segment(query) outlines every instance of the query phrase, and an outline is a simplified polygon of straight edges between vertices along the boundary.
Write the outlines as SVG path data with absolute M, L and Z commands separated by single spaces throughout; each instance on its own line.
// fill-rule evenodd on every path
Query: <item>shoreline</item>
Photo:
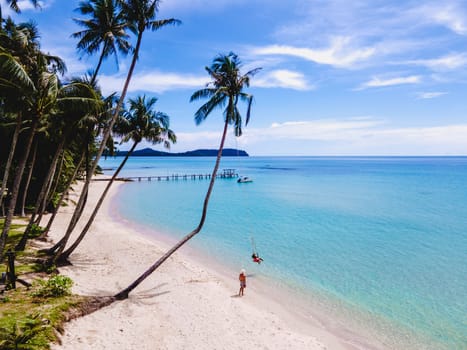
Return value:
M 298 333 L 289 327 L 275 310 L 261 310 L 254 306 L 254 288 L 248 288 L 243 298 L 236 297 L 239 288 L 234 275 L 229 282 L 202 266 L 198 266 L 180 253 L 175 253 L 131 294 L 127 300 L 116 302 L 105 308 L 66 324 L 64 334 L 61 338 L 62 345 L 53 344 L 51 349 L 155 349 L 210 349 L 228 349 L 254 346 L 262 348 L 307 349 L 326 349 L 313 335 Z M 166 250 L 131 228 L 112 220 L 109 205 L 122 184 L 116 183 L 113 187 L 88 235 L 70 259 L 73 265 L 60 268 L 61 273 L 72 278 L 75 283 L 72 292 L 87 295 L 112 295 L 130 283 Z M 57 240 L 65 227 L 73 208 L 64 207 L 50 233 L 50 239 Z M 90 207 L 102 192 L 105 182 L 93 182 L 88 201 Z M 83 224 L 81 219 L 78 229 Z
M 389 320 L 371 314 L 367 311 L 358 309 L 358 305 L 353 305 L 318 290 L 311 291 L 300 288 L 295 288 L 283 282 L 278 281 L 262 276 L 255 263 L 249 266 L 239 265 L 238 270 L 224 263 L 217 258 L 209 255 L 208 251 L 202 251 L 202 247 L 193 245 L 189 242 L 180 249 L 183 260 L 188 260 L 192 263 L 203 267 L 221 278 L 226 285 L 236 280 L 236 276 L 241 268 L 246 268 L 247 275 L 254 284 L 256 293 L 264 294 L 254 303 L 266 309 L 272 305 L 275 310 L 279 310 L 279 314 L 295 327 L 305 333 L 310 333 L 321 339 L 325 339 L 332 342 L 331 349 L 403 349 L 412 348 L 437 349 L 444 348 L 439 344 L 435 344 L 432 339 L 424 338 L 420 335 L 394 324 Z M 164 246 L 164 252 L 172 247 L 183 235 L 176 238 L 168 233 L 159 231 L 155 228 L 123 217 L 119 208 L 119 202 L 113 202 L 111 209 L 111 218 L 129 227 L 138 234 L 146 238 L 158 246 Z M 378 323 L 378 329 L 373 326 Z
M 135 290 L 127 300 L 117 302 L 92 314 L 67 323 L 61 345 L 53 344 L 51 349 L 126 349 L 130 348 L 149 349 L 183 349 L 189 347 L 195 349 L 243 348 L 247 346 L 258 346 L 265 349 L 279 348 L 284 349 L 367 349 L 380 348 L 357 342 L 347 334 L 333 334 L 320 325 L 319 320 L 306 320 L 268 295 L 262 285 L 254 280 L 248 281 L 244 297 L 238 297 L 237 273 L 222 266 L 211 266 L 194 248 L 187 251 L 177 252 Z M 144 232 L 145 228 L 115 215 L 115 199 L 122 183 L 115 183 L 87 236 L 70 259 L 73 265 L 61 268 L 60 272 L 74 279 L 73 293 L 88 295 L 112 295 L 129 284 L 162 254 L 166 251 L 170 244 Z M 50 232 L 50 239 L 57 240 L 65 227 L 73 208 L 64 206 Z M 102 192 L 105 182 L 92 181 L 88 209 Z M 78 229 L 84 223 L 81 219 Z

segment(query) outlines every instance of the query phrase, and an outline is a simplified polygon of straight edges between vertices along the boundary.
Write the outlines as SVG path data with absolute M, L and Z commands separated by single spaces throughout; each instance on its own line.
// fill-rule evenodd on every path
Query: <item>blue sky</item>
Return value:
M 467 1 L 446 0 L 442 1 L 316 0 L 166 0 L 161 2 L 159 18 L 178 18 L 184 23 L 179 27 L 169 27 L 144 35 L 141 55 L 130 88 L 130 96 L 145 94 L 158 97 L 157 109 L 171 116 L 171 127 L 178 135 L 178 143 L 172 147 L 173 151 L 218 147 L 222 125 L 221 111 L 213 113 L 200 127 L 195 125 L 193 115 L 201 103 L 189 103 L 190 95 L 210 80 L 204 69 L 217 54 L 232 51 L 238 54 L 244 65 L 244 71 L 257 67 L 264 68 L 254 78 L 248 92 L 255 96 L 251 121 L 241 138 L 229 137 L 227 147 L 243 148 L 252 155 L 465 155 L 467 150 Z M 98 57 L 82 57 L 75 51 L 76 41 L 69 36 L 80 29 L 71 18 L 84 18 L 74 10 L 79 2 L 74 0 L 43 0 L 41 11 L 29 9 L 29 2 L 21 2 L 23 13 L 14 17 L 19 21 L 34 19 L 41 33 L 43 50 L 63 57 L 68 65 L 68 75 L 78 75 L 94 67 Z M 107 60 L 99 80 L 104 92 L 120 91 L 129 63 L 129 58 L 119 57 L 118 69 L 113 58 Z M 1 0 L 3 12 L 9 12 Z

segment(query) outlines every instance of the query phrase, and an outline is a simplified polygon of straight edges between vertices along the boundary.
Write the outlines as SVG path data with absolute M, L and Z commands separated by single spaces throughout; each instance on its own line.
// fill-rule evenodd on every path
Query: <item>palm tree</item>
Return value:
M 38 238 L 39 239 L 44 240 L 47 236 L 50 229 L 54 221 L 62 202 L 64 201 L 66 195 L 72 184 L 75 180 L 78 174 L 81 169 L 81 166 L 85 158 L 85 152 L 82 152 L 79 159 L 78 163 L 74 166 L 74 170 L 64 187 L 64 188 L 59 197 L 56 205 L 53 210 L 51 217 L 50 217 L 46 226 L 42 233 Z
M 35 59 L 29 72 L 12 56 L 7 53 L 0 53 L 0 84 L 0 88 L 9 91 L 13 91 L 22 97 L 23 106 L 28 112 L 31 118 L 28 132 L 25 143 L 24 152 L 18 163 L 17 169 L 13 183 L 11 197 L 7 214 L 2 232 L 0 236 L 0 256 L 2 255 L 14 213 L 24 170 L 35 135 L 42 121 L 50 115 L 56 108 L 60 109 L 63 104 L 67 104 L 77 107 L 89 106 L 95 103 L 95 99 L 90 99 L 71 96 L 67 96 L 67 92 L 77 88 L 74 84 L 69 84 L 61 87 L 58 77 L 54 70 L 64 68 L 63 62 L 57 57 L 41 54 L 43 53 L 39 50 L 33 52 Z M 52 61 L 53 67 L 49 66 Z
M 155 97 L 146 100 L 146 96 L 140 96 L 135 99 L 129 99 L 130 110 L 124 113 L 124 117 L 116 125 L 116 134 L 122 137 L 122 143 L 132 140 L 133 144 L 118 168 L 108 183 L 87 223 L 74 243 L 65 251 L 61 255 L 57 257 L 57 261 L 66 261 L 71 254 L 80 243 L 88 231 L 92 224 L 111 186 L 137 145 L 143 140 L 149 141 L 153 144 L 163 143 L 166 148 L 170 148 L 170 142 L 175 143 L 176 137 L 173 131 L 169 127 L 169 117 L 165 113 L 153 111 L 153 107 L 157 101 Z
M 40 192 L 36 200 L 34 211 L 30 218 L 29 223 L 21 238 L 20 242 L 16 245 L 15 250 L 24 250 L 27 239 L 37 214 L 39 214 L 41 208 L 41 204 L 47 196 L 47 192 L 54 173 L 57 167 L 58 160 L 64 149 L 66 143 L 72 133 L 76 131 L 76 126 L 90 114 L 99 113 L 102 103 L 99 95 L 93 88 L 93 87 L 78 80 L 62 87 L 58 90 L 56 98 L 53 102 L 57 108 L 56 114 L 58 114 L 57 118 L 59 123 L 62 124 L 61 129 L 57 124 L 53 124 L 56 134 L 60 138 L 46 176 L 42 184 Z
M 127 298 L 130 292 L 135 288 L 176 251 L 198 233 L 200 232 L 205 222 L 209 200 L 215 181 L 221 158 L 228 127 L 233 124 L 236 137 L 242 135 L 242 118 L 237 106 L 239 100 L 247 102 L 247 111 L 245 125 L 247 124 L 250 118 L 251 105 L 253 100 L 253 96 L 245 93 L 243 89 L 249 86 L 250 77 L 257 73 L 260 68 L 252 70 L 243 75 L 240 74 L 241 63 L 237 56 L 233 52 L 227 55 L 220 55 L 215 58 L 211 66 L 206 68 L 212 79 L 211 83 L 207 87 L 196 92 L 192 95 L 190 101 L 194 101 L 204 98 L 210 98 L 207 102 L 199 108 L 195 115 L 195 121 L 197 125 L 203 122 L 215 108 L 221 108 L 225 106 L 224 115 L 224 127 L 220 144 L 215 164 L 208 189 L 204 201 L 202 213 L 198 226 L 181 240 L 160 258 L 139 277 L 125 289 L 113 296 L 119 300 Z
M 91 55 L 101 51 L 97 65 L 91 78 L 91 84 L 95 81 L 103 60 L 109 56 L 114 55 L 118 65 L 117 51 L 125 55 L 130 51 L 131 45 L 127 40 L 130 36 L 125 32 L 127 25 L 119 8 L 118 4 L 118 0 L 89 0 L 80 2 L 77 10 L 83 15 L 89 15 L 91 19 L 73 19 L 76 23 L 85 28 L 84 30 L 72 34 L 73 38 L 79 39 L 77 46 L 78 50 L 86 54 Z
M 20 214 L 21 218 L 26 216 L 25 212 L 25 208 L 27 196 L 28 195 L 29 187 L 34 169 L 37 156 L 38 140 L 36 139 L 34 143 L 33 150 L 31 157 L 28 168 L 28 173 L 26 177 L 25 183 L 22 193 L 23 191 L 20 209 Z
M 25 61 L 29 55 L 29 51 L 37 49 L 38 45 L 37 39 L 38 37 L 36 27 L 30 24 L 24 24 L 17 26 L 10 18 L 5 22 L 5 27 L 0 33 L 0 44 L 1 52 L 11 54 L 15 58 Z M 0 205 L 3 209 L 3 200 L 6 190 L 14 154 L 23 123 L 23 110 L 17 106 L 22 106 L 22 96 L 10 86 L 6 88 L 2 88 L 2 100 L 4 112 L 8 112 L 9 116 L 16 116 L 15 130 L 12 136 L 10 149 L 8 158 L 5 166 L 1 189 L 0 190 Z M 6 68 L 12 62 L 6 56 L 2 56 L 2 69 Z M 3 79 L 0 83 L 3 86 Z
M 13 11 L 17 13 L 20 13 L 21 11 L 18 5 L 18 1 L 16 0 L 6 0 L 6 2 Z M 39 0 L 30 0 L 30 1 L 36 9 L 40 7 L 39 2 Z M 0 6 L 0 28 L 3 21 L 1 5 Z
M 1 183 L 0 194 L 0 206 L 3 210 L 3 199 L 5 194 L 7 190 L 7 184 L 15 151 L 17 142 L 20 134 L 22 122 L 22 115 L 21 110 L 17 116 L 15 125 L 15 129 L 12 136 L 10 149 L 7 161 L 5 165 L 4 173 L 3 178 Z M 1 214 L 4 215 L 4 213 Z
M 36 88 L 34 83 L 23 67 L 14 57 L 7 53 L 0 53 L 0 83 L 0 88 L 9 92 L 13 90 L 20 95 L 27 95 L 30 97 L 36 94 Z M 19 192 L 19 189 L 22 177 L 37 126 L 40 120 L 36 117 L 32 119 L 29 132 L 26 140 L 24 152 L 19 161 L 16 170 L 15 178 L 13 183 L 10 201 L 2 232 L 0 236 L 0 261 L 2 260 L 3 252 L 13 216 Z M 53 85 L 53 81 L 52 76 L 44 76 L 40 79 L 46 89 Z
M 137 35 L 137 40 L 129 70 L 124 84 L 122 92 L 111 119 L 102 137 L 101 143 L 90 170 L 90 174 L 94 174 L 100 158 L 106 146 L 114 125 L 120 113 L 137 61 L 144 32 L 148 29 L 154 31 L 168 25 L 177 25 L 181 23 L 179 20 L 173 19 L 156 20 L 155 18 L 158 11 L 159 0 L 119 0 L 123 15 L 131 31 Z M 60 247 L 52 247 L 58 250 L 58 254 L 62 253 L 68 240 L 79 217 L 90 183 L 90 178 L 87 178 L 83 186 L 81 194 L 64 237 L 60 240 Z

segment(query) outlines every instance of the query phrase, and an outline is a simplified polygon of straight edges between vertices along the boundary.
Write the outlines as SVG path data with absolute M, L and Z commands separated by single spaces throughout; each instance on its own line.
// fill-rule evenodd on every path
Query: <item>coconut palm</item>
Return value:
M 44 240 L 47 236 L 50 229 L 54 221 L 62 202 L 63 202 L 68 191 L 78 175 L 79 171 L 81 170 L 81 166 L 85 158 L 85 152 L 83 151 L 80 156 L 79 160 L 76 165 L 73 166 L 74 170 L 64 187 L 64 188 L 60 195 L 49 219 L 47 224 L 42 233 L 38 238 L 39 239 Z
M 91 226 L 111 186 L 137 145 L 144 140 L 156 144 L 162 143 L 166 148 L 170 148 L 170 143 L 176 143 L 176 137 L 173 131 L 169 127 L 169 117 L 165 113 L 153 111 L 157 98 L 152 97 L 147 100 L 145 95 L 129 100 L 129 111 L 124 113 L 123 118 L 116 124 L 116 134 L 122 137 L 122 143 L 132 140 L 133 144 L 132 146 L 108 183 L 87 223 L 74 243 L 56 259 L 59 261 L 66 261 L 71 254 L 81 242 Z
M 18 4 L 18 0 L 6 0 L 6 2 L 13 11 L 17 13 L 20 13 L 21 11 Z M 30 0 L 31 4 L 32 3 L 35 8 L 39 8 L 39 0 Z M 3 21 L 1 5 L 0 6 L 0 28 Z
M 17 26 L 11 19 L 7 19 L 4 30 L 0 32 L 0 52 L 11 54 L 15 58 L 21 61 L 27 61 L 29 56 L 29 52 L 38 49 L 38 40 L 37 30 L 33 24 L 24 24 Z M 11 86 L 5 88 L 1 88 L 2 96 L 2 104 L 3 110 L 7 113 L 9 117 L 16 117 L 15 129 L 12 136 L 10 149 L 8 158 L 5 166 L 1 189 L 0 190 L 0 205 L 3 209 L 3 199 L 6 192 L 6 188 L 17 143 L 23 123 L 23 116 L 24 110 L 17 107 L 22 105 L 22 96 L 17 93 L 16 89 L 12 89 Z M 2 60 L 2 69 L 7 68 L 10 61 L 5 55 Z M 3 79 L 0 84 L 4 83 Z
M 135 48 L 133 52 L 132 59 L 124 84 L 122 92 L 111 119 L 102 137 L 101 143 L 90 170 L 91 175 L 95 172 L 97 166 L 100 158 L 106 146 L 114 125 L 119 115 L 135 68 L 139 53 L 144 32 L 147 30 L 155 31 L 168 25 L 176 25 L 181 24 L 179 20 L 171 18 L 171 19 L 155 20 L 158 10 L 159 0 L 126 0 L 128 1 L 119 0 L 119 1 L 125 20 L 128 24 L 129 28 L 137 37 Z M 61 255 L 77 221 L 80 215 L 80 210 L 82 209 L 91 180 L 87 178 L 83 186 L 82 191 L 69 225 L 64 236 L 61 241 L 55 256 Z
M 11 196 L 5 222 L 0 239 L 0 255 L 2 254 L 15 209 L 19 193 L 19 189 L 25 166 L 36 132 L 44 119 L 50 116 L 56 109 L 62 109 L 66 104 L 72 108 L 84 108 L 95 104 L 95 99 L 70 96 L 73 90 L 79 88 L 74 84 L 69 84 L 61 87 L 57 74 L 53 70 L 61 68 L 57 66 L 51 68 L 49 62 L 58 62 L 62 64 L 60 59 L 47 55 L 43 55 L 39 50 L 34 52 L 35 58 L 35 63 L 29 72 L 13 57 L 6 53 L 0 53 L 0 85 L 0 89 L 7 91 L 14 91 L 18 96 L 22 96 L 22 101 L 23 107 L 29 113 L 30 121 L 28 132 L 24 144 L 24 153 L 19 159 L 17 169 L 13 183 Z
M 17 142 L 19 137 L 22 123 L 22 114 L 20 111 L 17 115 L 15 125 L 15 129 L 12 136 L 10 148 L 8 158 L 6 162 L 3 177 L 1 184 L 0 193 L 0 206 L 3 210 L 3 199 L 7 191 L 7 184 L 9 177 Z M 3 211 L 2 215 L 4 215 Z
M 37 198 L 33 214 L 32 214 L 27 227 L 22 236 L 20 242 L 16 245 L 15 250 L 24 250 L 27 239 L 36 217 L 39 213 L 41 209 L 41 203 L 46 199 L 48 190 L 58 163 L 59 158 L 65 148 L 66 142 L 70 140 L 70 135 L 76 131 L 76 126 L 89 115 L 99 113 L 102 106 L 100 95 L 95 91 L 91 85 L 86 84 L 79 80 L 75 80 L 69 84 L 61 87 L 57 93 L 57 97 L 55 102 L 57 109 L 54 113 L 56 122 L 52 125 L 55 131 L 55 135 L 60 137 L 52 159 L 46 176 L 42 184 L 41 189 Z
M 215 58 L 211 66 L 205 68 L 213 80 L 207 87 L 196 92 L 192 95 L 190 101 L 196 101 L 203 98 L 210 98 L 207 102 L 199 108 L 195 115 L 195 121 L 197 125 L 203 122 L 211 113 L 214 109 L 226 107 L 223 112 L 224 116 L 224 127 L 218 152 L 207 193 L 205 197 L 201 217 L 198 226 L 181 240 L 160 258 L 132 283 L 126 288 L 114 296 L 117 299 L 123 299 L 127 298 L 130 292 L 135 288 L 176 251 L 193 237 L 200 232 L 204 224 L 206 218 L 208 205 L 215 181 L 221 158 L 228 127 L 233 124 L 236 137 L 242 135 L 242 118 L 237 106 L 239 100 L 247 102 L 247 110 L 245 124 L 246 125 L 250 118 L 251 105 L 253 100 L 253 96 L 245 93 L 243 89 L 249 86 L 250 79 L 254 74 L 258 72 L 259 68 L 250 71 L 243 75 L 240 73 L 241 63 L 237 56 L 233 52 L 227 55 L 221 55 Z
M 26 201 L 29 189 L 29 186 L 31 182 L 32 176 L 34 169 L 37 156 L 38 142 L 37 137 L 34 143 L 34 144 L 30 162 L 29 163 L 28 167 L 28 171 L 25 182 L 24 187 L 22 191 L 22 198 L 20 208 L 20 214 L 21 218 L 26 216 L 25 211 Z
M 0 86 L 0 90 L 9 92 L 13 91 L 20 96 L 28 95 L 29 99 L 25 99 L 25 103 L 30 103 L 37 91 L 34 83 L 23 67 L 14 57 L 7 53 L 0 53 Z M 34 135 L 39 123 L 39 119 L 36 115 L 31 121 L 26 139 L 24 151 L 18 162 L 11 192 L 11 197 L 2 232 L 0 236 L 0 261 L 3 256 L 3 252 L 13 216 L 17 201 L 22 177 L 33 141 Z M 54 80 L 52 75 L 43 74 L 40 80 L 43 87 L 48 90 L 53 90 Z
M 77 10 L 83 15 L 89 15 L 91 19 L 73 19 L 76 23 L 85 28 L 84 30 L 72 34 L 73 38 L 79 39 L 77 46 L 78 50 L 88 55 L 92 55 L 100 51 L 98 63 L 91 78 L 91 83 L 95 81 L 104 59 L 112 55 L 114 55 L 118 66 L 118 58 L 117 53 L 119 52 L 125 55 L 130 51 L 131 45 L 127 40 L 129 36 L 125 31 L 127 26 L 118 5 L 118 0 L 89 0 L 80 2 Z

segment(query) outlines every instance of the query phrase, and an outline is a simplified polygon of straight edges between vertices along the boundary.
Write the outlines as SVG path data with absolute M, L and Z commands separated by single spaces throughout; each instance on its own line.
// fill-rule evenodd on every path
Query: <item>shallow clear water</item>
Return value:
M 235 180 L 221 179 L 216 182 L 205 227 L 191 244 L 228 266 L 254 268 L 263 278 L 272 280 L 305 294 L 309 292 L 323 297 L 329 307 L 341 315 L 344 307 L 357 324 L 360 318 L 391 337 L 389 326 L 395 329 L 392 337 L 420 338 L 422 343 L 411 341 L 404 343 L 424 347 L 460 349 L 467 347 L 467 158 L 331 157 L 236 157 L 222 159 L 221 168 L 235 168 L 240 175 L 246 175 L 254 179 L 253 183 L 238 184 Z M 119 212 L 127 219 L 136 221 L 173 237 L 180 237 L 192 230 L 198 223 L 208 180 L 153 181 L 131 182 L 125 185 L 119 198 Z M 170 175 L 176 173 L 211 173 L 215 158 L 156 158 L 136 157 L 130 159 L 121 176 Z M 259 271 L 250 261 L 252 238 L 264 261 Z M 101 160 L 102 168 L 115 168 L 122 158 Z M 398 346 L 396 340 L 388 346 Z

